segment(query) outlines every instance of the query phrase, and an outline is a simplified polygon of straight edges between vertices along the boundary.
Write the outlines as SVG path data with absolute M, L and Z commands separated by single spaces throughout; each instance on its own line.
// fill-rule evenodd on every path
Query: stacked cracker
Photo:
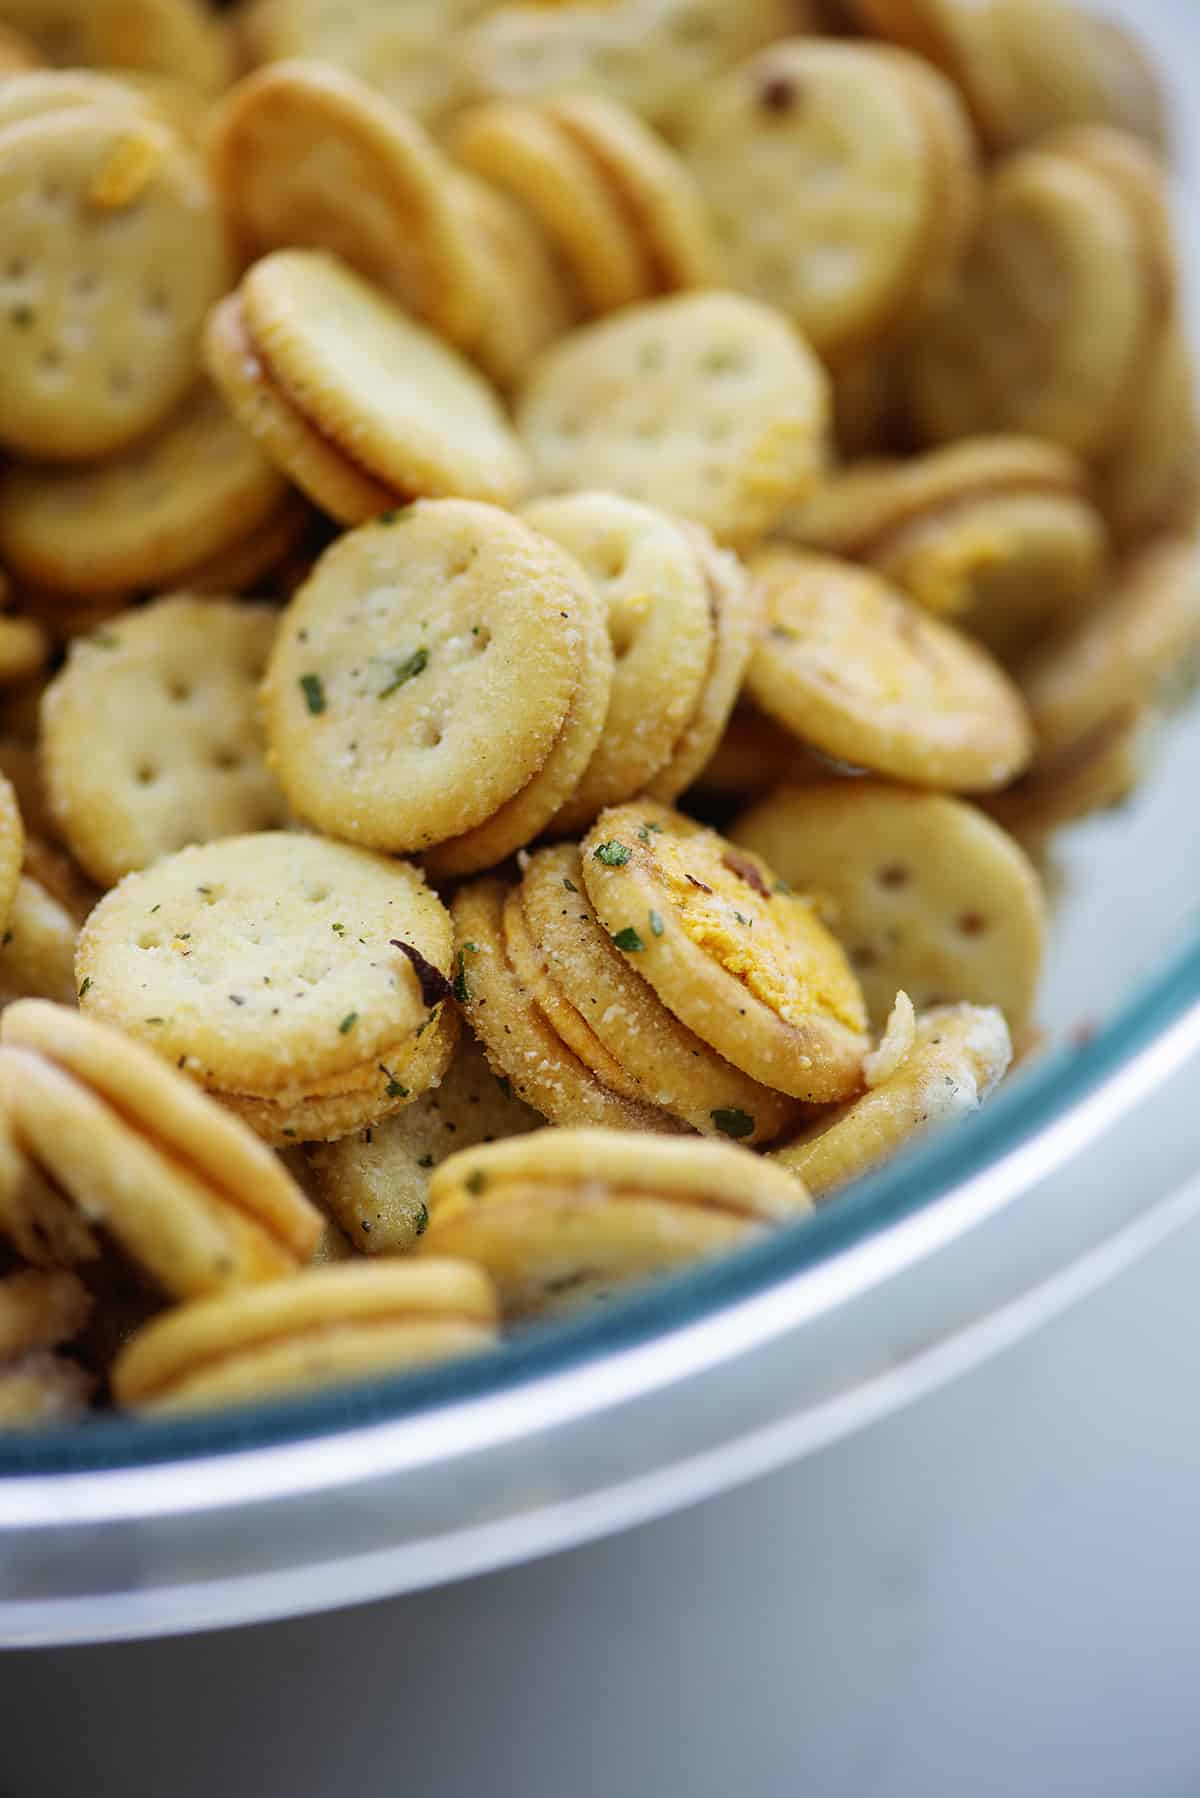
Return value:
M 807 0 L 627 0 L 534 7 L 475 0 L 248 0 L 224 17 L 191 0 L 0 0 L 0 1115 L 0 1418 L 15 1426 L 78 1417 L 92 1400 L 160 1411 L 239 1403 L 488 1349 L 505 1321 L 557 1315 L 789 1226 L 934 1124 L 970 1115 L 1035 1038 L 1046 901 L 1027 847 L 1136 785 L 1153 725 L 1184 688 L 1200 636 L 1194 517 L 1200 460 L 1163 161 L 1168 136 L 1154 72 L 1116 29 L 1062 0 L 851 0 L 832 39 Z

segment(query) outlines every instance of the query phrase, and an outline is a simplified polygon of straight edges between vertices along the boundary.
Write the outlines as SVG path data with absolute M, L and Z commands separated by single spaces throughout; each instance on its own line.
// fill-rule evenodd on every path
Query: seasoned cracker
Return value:
M 0 228 L 6 251 L 0 274 L 0 436 L 9 448 L 32 457 L 57 461 L 94 459 L 119 450 L 160 423 L 196 377 L 203 317 L 228 283 L 230 264 L 223 222 L 202 164 L 163 126 L 114 111 L 82 109 L 47 115 L 0 134 Z
M 74 958 L 80 923 L 65 904 L 31 873 L 21 874 L 6 926 L 0 939 L 0 1009 L 21 998 L 40 998 L 71 1006 L 75 1001 Z
M 683 815 L 644 800 L 603 813 L 581 846 L 581 872 L 595 912 L 616 945 L 672 1012 L 723 1057 L 766 1086 L 800 1099 L 825 1102 L 850 1095 L 860 1081 L 866 1017 L 861 991 L 842 950 L 819 919 L 811 899 L 793 894 L 764 863 Z M 752 1119 L 731 1120 L 728 1134 L 750 1135 Z
M 1031 726 L 1018 690 L 986 652 L 953 627 L 931 616 L 876 574 L 836 560 L 783 549 L 767 549 L 755 557 L 752 571 L 766 593 L 768 624 L 751 660 L 746 690 L 755 703 L 807 743 L 841 761 L 919 785 L 966 792 L 999 789 L 1023 770 L 1032 754 Z
M 756 852 L 797 890 L 816 895 L 833 933 L 845 947 L 860 982 L 874 1029 L 882 1029 L 899 988 L 908 993 L 918 1009 L 959 1002 L 1000 1009 L 1016 1039 L 1023 1040 L 1031 1018 L 1045 949 L 1046 908 L 1037 872 L 1017 844 L 977 809 L 958 800 L 870 781 L 778 788 L 730 827 L 730 839 Z
M 280 825 L 286 820 L 283 797 L 265 766 L 256 694 L 275 634 L 278 614 L 270 608 L 180 595 L 119 616 L 91 637 L 77 639 L 43 699 L 42 759 L 49 800 L 63 838 L 89 875 L 105 887 L 187 845 Z
M 99 903 L 81 934 L 77 966 L 84 1012 L 127 1031 L 206 1086 L 265 1098 L 331 1081 L 387 1085 L 375 1066 L 410 1048 L 444 1002 L 451 952 L 450 919 L 416 868 L 347 846 L 297 834 L 261 832 L 186 849 L 125 880 Z
M 544 490 L 555 492 L 592 488 L 622 493 L 705 524 L 724 543 L 751 544 L 815 485 L 825 463 L 830 389 L 820 365 L 779 314 L 742 295 L 714 292 L 688 294 L 635 307 L 569 334 L 535 362 L 518 406 L 518 424 Z
M 524 510 L 527 523 L 564 546 L 585 569 L 603 605 L 616 665 L 603 733 L 579 785 L 555 821 L 562 832 L 587 826 L 604 806 L 620 802 L 647 788 L 672 757 L 697 708 L 715 648 L 707 574 L 690 535 L 663 512 L 613 495 L 584 493 L 536 502 Z
M 21 873 L 25 849 L 25 833 L 15 791 L 8 778 L 0 777 L 0 930 L 6 928 L 12 912 Z
M 114 1394 L 121 1405 L 160 1412 L 234 1404 L 269 1394 L 311 1389 L 481 1351 L 496 1341 L 496 1300 L 484 1272 L 460 1262 L 430 1259 L 419 1262 L 325 1267 L 263 1287 L 181 1307 L 148 1325 L 124 1348 L 113 1370 Z
M 495 189 L 463 171 L 455 171 L 451 189 L 472 233 L 479 278 L 486 295 L 486 315 L 482 334 L 472 346 L 471 355 L 492 381 L 506 391 L 516 385 L 538 354 L 575 320 L 569 295 L 541 232 L 519 206 Z
M 940 1128 L 975 1112 L 1006 1073 L 1013 1055 L 1008 1030 L 1001 1012 L 963 1004 L 932 1009 L 919 1018 L 913 1048 L 892 1074 L 861 1097 L 820 1120 L 793 1143 L 772 1152 L 771 1160 L 800 1177 L 818 1201 L 875 1169 L 931 1128 Z
M 276 515 L 286 496 L 285 482 L 230 413 L 218 392 L 203 382 L 156 434 L 96 466 L 67 469 L 28 467 L 9 470 L 0 486 L 0 553 L 18 578 L 47 595 L 61 595 L 71 603 L 126 598 L 143 591 L 167 589 L 191 571 L 242 544 Z
M 273 767 L 296 814 L 333 835 L 391 851 L 425 848 L 481 826 L 542 769 L 580 691 L 582 635 L 598 604 L 582 571 L 563 551 L 505 512 L 464 501 L 424 502 L 350 533 L 328 550 L 284 616 L 264 685 L 265 717 Z M 551 815 L 564 796 L 551 797 Z
M 5 20 L 30 40 L 48 62 L 71 68 L 83 66 L 137 70 L 179 79 L 208 94 L 219 92 L 230 76 L 228 45 L 221 26 L 201 0 L 4 0 Z
M 417 120 L 381 98 L 365 83 L 334 67 L 310 59 L 270 63 L 238 84 L 225 98 L 213 127 L 212 167 L 247 262 L 274 250 L 304 247 L 332 252 L 451 342 L 470 345 L 482 331 L 485 303 L 465 218 L 454 203 L 442 154 Z
M 726 1061 L 675 1017 L 602 927 L 587 895 L 576 844 L 564 844 L 533 853 L 524 872 L 518 895 L 530 937 L 544 958 L 544 978 L 557 988 L 560 1010 L 569 1006 L 618 1064 L 639 1082 L 643 1097 L 707 1136 L 724 1135 L 735 1118 L 747 1146 L 778 1138 L 795 1116 L 795 1102 L 753 1080 Z
M 520 495 L 528 477 L 523 453 L 491 389 L 466 362 L 342 264 L 321 252 L 285 249 L 264 258 L 251 269 L 240 287 L 247 330 L 268 374 L 309 423 L 370 476 L 406 496 L 462 496 L 508 504 Z

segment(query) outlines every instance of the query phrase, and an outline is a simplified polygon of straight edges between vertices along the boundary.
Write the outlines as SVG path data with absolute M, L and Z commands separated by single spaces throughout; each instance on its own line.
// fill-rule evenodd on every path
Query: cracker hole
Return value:
M 151 764 L 142 762 L 135 770 L 135 779 L 140 786 L 148 786 L 154 784 L 158 777 L 158 769 Z
M 56 349 L 46 348 L 39 352 L 37 359 L 37 366 L 45 375 L 56 375 L 62 370 L 62 356 Z
M 700 372 L 707 375 L 727 375 L 744 373 L 748 366 L 748 360 L 743 350 L 731 345 L 715 347 L 704 354 L 700 361 Z
M 142 302 L 142 310 L 145 317 L 149 322 L 160 325 L 166 321 L 171 310 L 170 303 L 164 290 L 157 288 L 149 288 L 144 295 Z
M 442 722 L 435 718 L 425 717 L 417 722 L 412 733 L 412 740 L 415 746 L 421 748 L 436 748 L 443 742 L 444 730 Z
M 988 929 L 988 921 L 984 916 L 976 912 L 968 912 L 961 915 L 957 921 L 957 928 L 962 935 L 969 938 L 977 938 L 986 934 Z
M 219 771 L 235 771 L 242 766 L 242 757 L 239 751 L 228 748 L 219 748 L 212 754 L 212 766 Z
M 167 691 L 169 699 L 175 703 L 183 703 L 190 699 L 192 692 L 192 688 L 188 683 L 178 680 L 173 680 L 168 683 Z
M 153 932 L 144 932 L 137 940 L 137 948 L 146 951 L 161 947 L 161 937 Z
M 85 269 L 76 274 L 72 282 L 72 292 L 76 298 L 85 299 L 94 298 L 98 293 L 101 285 L 100 278 L 94 270 Z
M 492 640 L 492 634 L 490 628 L 484 624 L 473 628 L 472 635 L 472 648 L 475 654 L 481 653 L 488 648 Z
M 19 282 L 25 278 L 29 270 L 28 262 L 24 258 L 14 257 L 7 260 L 4 266 L 4 277 L 7 282 Z
M 634 434 L 639 440 L 650 442 L 659 440 L 662 434 L 662 422 L 657 418 L 648 418 L 638 421 L 634 427 Z
M 59 205 L 63 197 L 63 191 L 61 185 L 55 182 L 47 180 L 41 184 L 40 195 L 43 204 L 48 207 L 55 208 Z
M 864 972 L 874 970 L 878 965 L 878 955 L 872 947 L 864 945 L 858 945 L 851 948 L 849 953 L 852 964 L 857 970 Z
M 319 904 L 326 902 L 330 898 L 328 886 L 316 886 L 308 890 L 305 896 L 310 903 Z
M 580 436 L 583 428 L 583 420 L 576 414 L 566 414 L 559 418 L 557 428 L 559 436 L 568 440 L 574 440 Z
M 887 890 L 900 890 L 908 884 L 910 877 L 910 872 L 906 867 L 900 864 L 889 864 L 880 869 L 877 877 L 879 886 Z

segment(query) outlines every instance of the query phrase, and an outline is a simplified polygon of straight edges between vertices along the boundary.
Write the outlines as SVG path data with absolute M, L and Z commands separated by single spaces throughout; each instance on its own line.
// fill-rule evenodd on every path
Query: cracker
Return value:
M 718 551 L 707 533 L 698 527 L 692 527 L 693 542 L 707 575 L 713 638 L 711 655 L 697 704 L 668 761 L 647 784 L 648 795 L 668 805 L 697 780 L 714 755 L 736 704 L 765 615 L 762 595 L 733 551 Z
M 496 1340 L 496 1301 L 487 1277 L 477 1268 L 447 1260 L 327 1267 L 256 1289 L 184 1306 L 147 1326 L 121 1353 L 113 1370 L 114 1393 L 120 1405 L 164 1411 L 233 1404 L 268 1394 L 311 1389 L 480 1351 Z
M 225 86 L 230 74 L 228 47 L 222 28 L 199 0 L 5 0 L 5 19 L 31 41 L 47 61 L 70 67 L 128 68 L 177 78 L 210 95 Z
M 566 1126 L 587 1124 L 646 1131 L 670 1130 L 676 1125 L 665 1113 L 611 1092 L 562 1040 L 522 985 L 509 959 L 503 927 L 504 882 L 489 878 L 462 888 L 451 904 L 456 936 L 456 996 L 495 1073 L 509 1081 L 516 1096 L 554 1123 Z
M 23 873 L 18 883 L 6 926 L 0 939 L 0 1008 L 20 998 L 35 997 L 69 1005 L 75 1002 L 74 958 L 79 926 L 71 911 L 33 875 Z
M 354 6 L 330 6 L 327 0 L 258 0 L 251 23 L 256 59 L 265 62 L 287 57 L 311 58 L 343 70 L 372 85 L 389 100 L 429 122 L 437 121 L 462 95 L 464 79 L 461 45 L 463 31 L 486 9 L 488 0 L 379 0 L 355 0 Z
M 75 1421 L 85 1412 L 94 1384 L 90 1375 L 73 1361 L 51 1353 L 34 1351 L 0 1368 L 0 1427 L 26 1429 Z
M 465 1032 L 441 1083 L 393 1117 L 335 1143 L 309 1148 L 306 1156 L 317 1193 L 359 1251 L 370 1256 L 406 1253 L 424 1232 L 428 1222 L 428 1187 L 430 1171 L 452 1153 L 540 1127 L 542 1119 L 511 1092 L 508 1082 L 492 1074 L 480 1046 Z
M 7 1118 L 0 1112 L 0 1238 L 6 1239 L 25 1262 L 39 1269 L 60 1269 L 96 1259 L 100 1251 L 94 1235 L 78 1212 L 19 1147 Z
M 818 1201 L 883 1164 L 930 1128 L 940 1128 L 975 1112 L 1009 1069 L 1012 1053 L 1008 1030 L 1000 1012 L 964 1004 L 929 1010 L 919 1019 L 913 1049 L 890 1076 L 861 1097 L 814 1124 L 793 1143 L 772 1152 L 771 1159 L 800 1177 Z
M 141 591 L 167 588 L 194 567 L 232 549 L 269 521 L 285 499 L 285 483 L 208 383 L 200 385 L 158 433 L 95 467 L 68 470 L 30 467 L 8 471 L 0 490 L 0 551 L 17 577 L 45 593 L 66 595 L 74 602 L 126 597 Z
M 174 1297 L 192 1296 L 231 1283 L 275 1278 L 295 1267 L 295 1256 L 264 1225 L 235 1206 L 184 1165 L 167 1156 L 89 1088 L 37 1054 L 6 1045 L 0 1049 L 0 1098 L 21 1147 L 77 1206 L 87 1221 L 103 1228 L 140 1269 Z
M 0 438 L 15 451 L 46 460 L 84 460 L 116 452 L 157 425 L 195 380 L 204 315 L 226 286 L 230 268 L 223 223 L 203 167 L 167 130 L 149 121 L 93 108 L 38 117 L 0 137 L 0 229 L 6 246 L 0 276 Z
M 752 543 L 816 483 L 825 461 L 829 408 L 828 380 L 813 356 L 777 313 L 744 296 L 716 292 L 687 294 L 635 307 L 569 334 L 535 362 L 518 406 L 518 423 L 544 490 L 610 489 L 706 524 L 722 542 Z
M 1001 1009 L 1015 1038 L 1023 1039 L 1030 1021 L 1046 945 L 1045 903 L 1037 873 L 1020 848 L 982 813 L 959 800 L 861 780 L 778 789 L 738 819 L 730 829 L 731 839 L 757 853 L 797 890 L 816 895 L 835 935 L 846 949 L 862 987 L 874 1029 L 882 1029 L 899 988 L 908 993 L 918 1009 L 963 1001 Z
M 518 497 L 527 479 L 523 454 L 491 389 L 465 361 L 335 259 L 314 250 L 278 251 L 255 264 L 240 287 L 246 326 L 269 375 L 310 423 L 373 478 L 408 496 L 463 496 L 505 504 Z
M 328 550 L 285 614 L 264 684 L 264 709 L 273 767 L 296 814 L 334 835 L 392 851 L 424 848 L 476 828 L 519 792 L 546 762 L 579 690 L 581 634 L 597 603 L 581 570 L 561 550 L 506 513 L 467 501 L 426 502 L 358 529 Z
M 548 830 L 561 830 L 564 804 L 573 805 L 582 779 L 585 783 L 607 735 L 614 687 L 614 652 L 605 615 L 604 597 L 598 588 L 590 587 L 590 603 L 576 606 L 572 628 L 578 637 L 578 685 L 565 721 L 542 765 L 516 794 L 474 829 L 431 847 L 424 859 L 432 879 L 482 871 L 495 866 Z
M 1174 323 L 1165 330 L 1153 356 L 1125 442 L 1098 474 L 1098 501 L 1119 543 L 1135 546 L 1159 534 L 1170 534 L 1186 524 L 1200 494 L 1200 423 L 1197 418 L 1195 365 L 1187 335 Z
M 510 102 L 493 102 L 465 113 L 454 125 L 450 145 L 463 166 L 497 186 L 531 216 L 548 241 L 581 312 L 598 316 L 645 298 L 653 289 L 649 265 L 630 221 L 601 169 L 556 121 L 533 106 Z
M 534 4 L 500 5 L 465 35 L 462 52 L 467 82 L 482 92 L 529 98 L 584 89 L 612 97 L 655 122 L 668 125 L 685 118 L 696 99 L 714 77 L 766 43 L 815 23 L 807 0 L 749 0 L 732 7 L 727 0 L 610 0 L 602 6 L 587 0 L 570 0 L 550 7 Z
M 450 972 L 450 920 L 416 868 L 340 844 L 294 834 L 263 832 L 186 849 L 125 880 L 99 903 L 81 934 L 77 964 L 84 1011 L 124 1029 L 210 1087 L 265 1097 L 367 1072 L 412 1041 L 439 1005 L 436 975 Z M 393 939 L 416 951 L 417 965 Z
M 206 329 L 204 351 L 206 366 L 237 420 L 269 460 L 330 516 L 345 525 L 357 524 L 394 505 L 398 495 L 362 470 L 308 422 L 270 377 L 246 327 L 241 297 L 235 293 L 220 301 L 210 315 Z
M 41 671 L 49 657 L 49 644 L 46 634 L 34 619 L 20 617 L 0 616 L 0 686 L 18 684 L 35 676 Z
M 582 878 L 601 924 L 670 1011 L 726 1059 L 764 1085 L 797 1098 L 828 1102 L 851 1093 L 860 1080 L 866 1018 L 861 992 L 841 948 L 819 920 L 811 900 L 784 891 L 772 870 L 712 831 L 660 805 L 643 801 L 603 813 L 581 846 Z M 752 1123 L 740 1118 L 730 1124 L 730 1134 L 749 1134 Z
M 574 793 L 555 821 L 557 829 L 568 831 L 588 825 L 603 807 L 622 801 L 645 789 L 671 758 L 695 712 L 715 648 L 707 575 L 689 535 L 663 512 L 612 495 L 592 493 L 536 502 L 523 513 L 528 523 L 566 548 L 584 568 L 603 606 L 616 665 L 602 736 Z
M 571 94 L 546 101 L 543 110 L 550 119 L 599 166 L 634 225 L 650 274 L 653 291 L 664 293 L 716 284 L 717 254 L 707 208 L 682 159 L 627 109 L 596 94 Z
M 137 77 L 127 70 L 119 75 L 82 68 L 42 69 L 17 79 L 6 79 L 0 89 L 0 131 L 45 114 L 64 110 L 102 108 L 143 113 L 174 130 L 194 147 L 201 147 L 195 127 L 195 112 L 205 117 L 208 109 L 195 90 L 152 76 Z
M 529 860 L 519 890 L 528 934 L 544 956 L 545 976 L 558 989 L 562 1006 L 569 1007 L 624 1070 L 639 1082 L 644 1098 L 706 1135 L 719 1135 L 734 1117 L 747 1120 L 746 1145 L 778 1138 L 794 1116 L 795 1103 L 741 1073 L 677 1019 L 614 944 L 597 919 L 584 885 L 578 847 L 571 843 L 536 852 Z
M 825 357 L 854 353 L 885 338 L 912 312 L 946 260 L 956 260 L 971 222 L 939 207 L 937 147 L 913 83 L 938 83 L 947 106 L 958 105 L 951 89 L 920 65 L 915 76 L 899 53 L 869 45 L 794 40 L 770 46 L 716 84 L 691 120 L 684 139 L 684 156 L 711 210 L 722 260 L 731 283 L 786 312 Z
M 1050 439 L 1088 458 L 1107 451 L 1120 431 L 1155 299 L 1140 250 L 1138 225 L 1109 183 L 1094 170 L 1045 150 L 1021 152 L 998 166 L 987 189 L 980 229 L 953 289 L 920 329 L 909 359 L 909 394 L 918 427 L 929 441 L 941 442 L 983 432 L 1012 431 Z
M 1058 127 L 1076 124 L 1106 124 L 1137 132 L 1160 149 L 1168 141 L 1165 101 L 1159 78 L 1133 35 L 1116 22 L 1092 16 L 1090 8 L 1057 0 L 992 0 L 988 10 L 988 29 L 995 57 L 1006 69 L 1008 104 L 998 122 L 997 138 L 1009 147 L 1037 140 Z
M 8 778 L 0 777 L 0 929 L 6 928 L 12 912 L 22 868 L 25 846 L 25 834 L 15 791 Z
M 806 747 L 799 739 L 747 705 L 735 708 L 715 750 L 698 777 L 694 789 L 697 794 L 723 801 L 743 799 L 783 782 L 795 784 L 829 777 L 835 766 Z
M 382 99 L 363 81 L 320 62 L 295 60 L 267 65 L 242 81 L 226 97 L 214 124 L 211 155 L 215 178 L 247 262 L 274 250 L 304 247 L 332 252 L 453 343 L 470 344 L 482 330 L 485 302 L 465 218 L 454 203 L 440 151 L 418 121 Z
M 6 1362 L 29 1351 L 60 1346 L 78 1334 L 86 1320 L 90 1306 L 86 1289 L 73 1273 L 62 1271 L 19 1271 L 0 1278 L 0 1362 Z
M 422 1255 L 453 1252 L 482 1265 L 494 1281 L 506 1319 L 574 1310 L 634 1281 L 663 1275 L 728 1250 L 806 1214 L 811 1201 L 799 1181 L 773 1182 L 761 1177 L 771 1164 L 730 1146 L 596 1130 L 556 1130 L 527 1136 L 524 1156 L 507 1152 L 521 1144 L 500 1144 L 454 1156 L 435 1172 L 431 1185 L 430 1226 L 418 1249 Z
M 1026 766 L 1033 750 L 1028 716 L 1017 689 L 987 653 L 951 626 L 934 618 L 874 573 L 837 560 L 773 548 L 757 555 L 752 569 L 766 591 L 768 624 L 751 662 L 746 689 L 755 703 L 802 739 L 839 760 L 918 785 L 970 792 L 1002 787 Z
M 87 872 L 104 887 L 188 845 L 281 825 L 286 817 L 282 795 L 265 767 L 256 695 L 279 618 L 271 608 L 179 595 L 117 617 L 101 631 L 72 645 L 66 666 L 51 683 L 43 700 L 42 758 L 49 800 L 64 840 Z

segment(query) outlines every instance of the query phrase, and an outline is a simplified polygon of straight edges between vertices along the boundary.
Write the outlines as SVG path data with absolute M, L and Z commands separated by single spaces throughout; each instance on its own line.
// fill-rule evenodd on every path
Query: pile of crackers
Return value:
M 1200 643 L 1200 438 L 1169 202 L 1170 132 L 1156 71 L 1126 33 L 1066 0 L 576 0 L 550 5 L 453 1 L 0 0 L 0 1424 L 26 1428 L 117 1405 L 155 1413 L 246 1402 L 490 1349 L 505 1335 L 793 1226 L 932 1127 L 969 1116 L 1035 1043 L 1049 837 L 1136 789 L 1162 719 L 1187 691 Z

